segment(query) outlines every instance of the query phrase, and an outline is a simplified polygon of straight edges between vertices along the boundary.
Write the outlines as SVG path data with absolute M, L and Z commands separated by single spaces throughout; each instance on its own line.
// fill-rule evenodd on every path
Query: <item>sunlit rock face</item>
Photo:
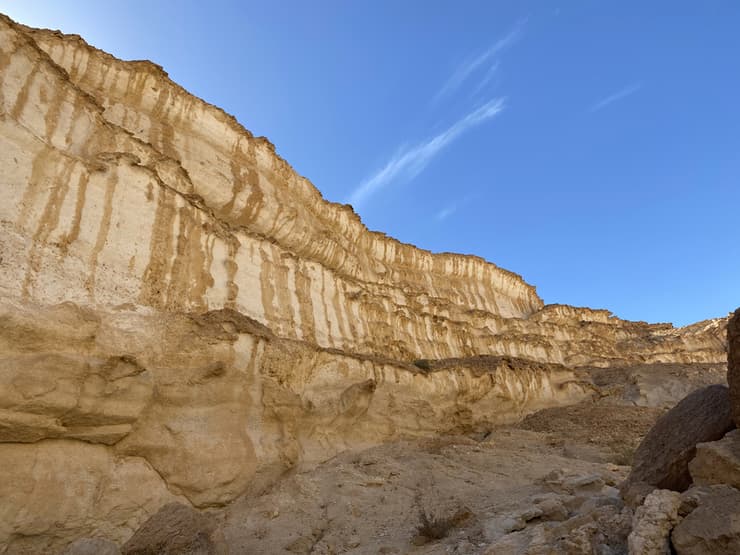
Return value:
M 122 62 L 74 37 L 3 23 L 2 92 L 3 202 L 0 208 L 4 237 L 2 286 L 4 295 L 46 303 L 69 301 L 108 308 L 127 303 L 171 311 L 195 311 L 229 307 L 263 323 L 280 336 L 363 354 L 381 353 L 402 359 L 437 358 L 493 353 L 571 364 L 678 361 L 719 362 L 723 348 L 722 321 L 682 330 L 624 322 L 602 312 L 563 306 L 545 307 L 533 288 L 516 275 L 476 257 L 430 253 L 366 229 L 350 207 L 326 202 L 307 180 L 297 175 L 264 138 L 255 138 L 226 113 L 192 96 L 171 81 L 160 68 L 148 62 Z
M 0 461 L 4 474 L 0 490 L 0 553 L 55 551 L 80 536 L 103 537 L 121 543 L 163 505 L 175 501 L 199 507 L 221 506 L 291 468 L 316 464 L 347 448 L 366 447 L 401 437 L 488 430 L 544 407 L 575 403 L 593 396 L 593 386 L 577 367 L 663 362 L 724 362 L 726 320 L 716 319 L 684 328 L 623 321 L 604 311 L 544 304 L 523 278 L 476 257 L 427 252 L 366 229 L 350 207 L 326 202 L 309 182 L 295 173 L 265 138 L 255 138 L 226 113 L 187 93 L 150 62 L 121 62 L 76 37 L 22 27 L 0 16 L 0 367 Z M 453 359 L 440 364 L 411 363 L 418 359 Z

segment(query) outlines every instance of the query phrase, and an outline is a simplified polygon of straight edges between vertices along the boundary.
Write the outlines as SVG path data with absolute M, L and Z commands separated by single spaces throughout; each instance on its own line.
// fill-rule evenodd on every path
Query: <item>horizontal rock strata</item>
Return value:
M 23 28 L 4 18 L 0 23 L 1 158 L 5 168 L 0 218 L 4 240 L 1 246 L 0 291 L 4 296 L 51 304 L 66 301 L 109 308 L 129 303 L 170 311 L 199 311 L 230 307 L 269 326 L 277 335 L 353 352 L 387 355 L 404 360 L 498 354 L 573 365 L 645 362 L 720 362 L 724 348 L 724 320 L 715 320 L 682 329 L 622 321 L 607 312 L 556 305 L 545 307 L 533 288 L 516 275 L 470 255 L 433 254 L 367 230 L 349 207 L 328 203 L 308 181 L 298 176 L 264 139 L 254 137 L 224 112 L 194 97 L 170 81 L 162 70 L 149 62 L 123 62 L 93 48 L 77 37 Z
M 346 449 L 367 447 L 397 438 L 452 433 L 487 432 L 495 425 L 515 421 L 538 408 L 575 402 L 592 397 L 594 388 L 582 373 L 562 366 L 498 357 L 446 361 L 426 369 L 402 362 L 323 349 L 309 343 L 275 337 L 266 327 L 229 309 L 187 315 L 126 308 L 102 314 L 68 303 L 46 308 L 0 302 L 0 463 L 5 472 L 0 494 L 5 501 L 0 508 L 0 544 L 7 541 L 12 553 L 36 552 L 94 532 L 120 542 L 164 503 L 178 498 L 202 508 L 227 504 L 248 489 L 263 486 L 290 468 L 313 465 Z M 102 501 L 94 492 L 109 492 Z M 50 498 L 68 501 L 49 504 Z

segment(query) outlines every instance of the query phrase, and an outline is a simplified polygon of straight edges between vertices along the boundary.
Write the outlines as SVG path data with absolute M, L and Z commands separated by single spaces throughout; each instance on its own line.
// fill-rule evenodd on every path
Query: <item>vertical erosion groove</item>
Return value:
M 106 180 L 104 197 L 102 210 L 102 214 L 95 243 L 92 249 L 89 261 L 89 270 L 88 277 L 85 283 L 85 287 L 91 300 L 94 301 L 96 297 L 96 279 L 98 270 L 99 256 L 105 245 L 109 234 L 113 209 L 113 200 L 118 179 L 118 171 L 109 166 L 109 174 Z

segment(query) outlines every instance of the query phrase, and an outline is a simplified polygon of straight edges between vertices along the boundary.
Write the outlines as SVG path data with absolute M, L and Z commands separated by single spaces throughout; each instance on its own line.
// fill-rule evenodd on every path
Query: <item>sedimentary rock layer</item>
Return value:
M 539 408 L 576 402 L 591 397 L 593 388 L 583 375 L 562 366 L 491 357 L 450 361 L 428 370 L 395 361 L 355 356 L 294 340 L 280 339 L 256 322 L 230 309 L 188 315 L 129 308 L 100 313 L 68 303 L 49 308 L 0 302 L 0 463 L 4 474 L 0 489 L 0 543 L 13 553 L 36 552 L 91 534 L 121 542 L 160 506 L 177 498 L 200 507 L 224 505 L 251 487 L 265 485 L 290 468 L 315 464 L 349 448 L 360 448 L 403 437 L 489 431 L 494 425 L 514 421 Z
M 3 296 L 50 304 L 65 301 L 106 308 L 128 303 L 170 311 L 199 311 L 230 307 L 269 326 L 277 335 L 353 352 L 388 355 L 404 360 L 494 354 L 573 364 L 609 364 L 635 362 L 718 362 L 723 350 L 723 321 L 711 321 L 690 329 L 625 322 L 600 311 L 559 306 L 545 307 L 533 288 L 518 276 L 476 257 L 430 253 L 367 230 L 350 207 L 326 202 L 309 182 L 296 174 L 265 139 L 254 137 L 227 114 L 187 93 L 168 79 L 162 69 L 148 62 L 123 62 L 87 45 L 78 37 L 20 27 L 5 19 L 0 22 L 1 160 L 4 165 L 0 219 L 4 239 L 1 246 L 0 289 Z

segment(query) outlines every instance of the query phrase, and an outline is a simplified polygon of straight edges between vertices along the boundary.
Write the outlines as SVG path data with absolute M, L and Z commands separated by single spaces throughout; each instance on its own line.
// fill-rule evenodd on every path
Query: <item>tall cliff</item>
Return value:
M 659 362 L 724 362 L 724 318 L 680 328 L 623 321 L 602 310 L 546 305 L 521 277 L 474 256 L 429 253 L 367 229 L 350 207 L 326 202 L 310 182 L 296 174 L 266 139 L 254 137 L 232 117 L 186 92 L 151 62 L 122 62 L 70 35 L 24 27 L 0 17 L 0 400 L 0 467 L 11 470 L 1 484 L 0 543 L 9 552 L 32 552 L 61 545 L 77 536 L 93 533 L 121 541 L 162 504 L 177 498 L 201 507 L 225 504 L 290 467 L 320 461 L 348 447 L 373 444 L 393 438 L 491 426 L 517 419 L 539 408 L 589 398 L 594 387 L 577 367 Z M 414 359 L 453 359 L 446 362 L 413 366 Z M 46 504 L 48 491 L 64 503 Z
M 4 22 L 2 70 L 4 191 L 0 215 L 4 232 L 2 285 L 4 295 L 49 303 L 67 301 L 105 307 L 130 303 L 170 311 L 199 311 L 230 307 L 267 325 L 278 335 L 357 353 L 384 353 L 403 360 L 495 353 L 576 364 L 604 364 L 613 359 L 714 361 L 719 347 L 716 322 L 707 323 L 710 333 L 623 322 L 600 311 L 544 307 L 535 290 L 518 276 L 476 257 L 430 253 L 367 230 L 350 207 L 326 202 L 307 180 L 298 176 L 265 139 L 254 137 L 229 115 L 191 95 L 168 79 L 162 69 L 148 62 L 123 62 L 91 47 L 80 38 L 14 26 Z

